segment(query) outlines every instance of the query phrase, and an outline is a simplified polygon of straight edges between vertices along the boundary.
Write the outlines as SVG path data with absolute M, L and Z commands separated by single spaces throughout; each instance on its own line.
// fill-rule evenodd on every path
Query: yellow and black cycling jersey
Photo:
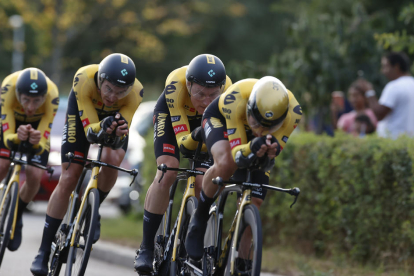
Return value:
M 41 138 L 39 144 L 33 147 L 37 149 L 36 154 L 41 154 L 46 149 L 48 152 L 50 146 L 48 142 L 53 122 L 54 117 L 57 111 L 59 103 L 59 94 L 57 86 L 48 78 L 46 77 L 48 88 L 45 101 L 35 112 L 34 116 L 27 116 L 24 111 L 23 107 L 17 98 L 16 93 L 16 84 L 19 74 L 23 71 L 18 71 L 6 77 L 2 83 L 1 88 L 1 119 L 3 134 L 4 144 L 9 150 L 12 145 L 21 143 L 17 137 L 16 128 L 16 120 L 21 124 L 39 123 L 37 129 L 37 130 L 41 132 Z
M 184 66 L 171 72 L 167 78 L 165 85 L 165 99 L 167 103 L 175 135 L 177 140 L 178 148 L 183 144 L 188 150 L 195 150 L 198 143 L 191 138 L 191 133 L 189 120 L 201 120 L 202 115 L 197 112 L 192 103 L 186 84 L 186 73 L 188 66 Z M 231 86 L 232 82 L 230 78 L 226 75 L 226 83 L 223 91 L 226 91 L 227 88 Z
M 100 123 L 100 117 L 102 119 L 108 116 L 112 116 L 118 111 L 126 120 L 129 128 L 134 114 L 143 98 L 143 93 L 144 93 L 142 84 L 136 79 L 131 91 L 126 97 L 120 99 L 111 106 L 107 106 L 104 104 L 97 85 L 97 74 L 99 65 L 95 64 L 82 67 L 77 71 L 74 77 L 72 89 L 75 94 L 81 120 L 86 135 L 89 126 L 94 132 L 98 132 L 101 128 Z
M 246 105 L 254 85 L 259 79 L 245 79 L 237 82 L 227 89 L 226 92 L 221 95 L 218 104 L 219 110 L 226 121 L 227 133 L 232 151 L 233 159 L 235 156 L 237 151 L 241 150 L 244 156 L 246 156 L 251 153 L 250 146 L 250 142 L 247 138 L 246 131 L 250 131 L 246 116 Z M 291 91 L 288 89 L 289 99 L 289 109 L 282 126 L 272 134 L 279 142 L 282 150 L 284 148 L 289 137 L 300 121 L 302 114 L 301 108 L 299 104 Z M 214 127 L 214 118 L 210 118 L 211 122 Z M 221 124 L 219 120 L 216 122 Z

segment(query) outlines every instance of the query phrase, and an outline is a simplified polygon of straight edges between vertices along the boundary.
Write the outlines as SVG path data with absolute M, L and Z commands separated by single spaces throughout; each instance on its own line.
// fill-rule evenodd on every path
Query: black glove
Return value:
M 191 133 L 191 138 L 195 141 L 199 142 L 203 142 L 202 134 L 203 128 L 200 126 L 198 126 L 198 127 L 194 129 Z
M 109 127 L 110 129 L 110 127 L 114 121 L 116 121 L 115 117 L 113 116 L 109 116 L 105 118 L 101 121 L 100 125 L 104 132 L 106 132 Z
M 266 136 L 261 136 L 263 137 L 257 137 L 252 140 L 250 144 L 250 148 L 252 153 L 256 155 L 256 154 L 260 149 L 262 145 L 266 145 Z

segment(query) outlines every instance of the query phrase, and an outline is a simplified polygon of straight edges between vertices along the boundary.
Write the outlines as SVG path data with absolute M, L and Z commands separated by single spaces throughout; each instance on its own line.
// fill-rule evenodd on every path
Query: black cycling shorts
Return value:
M 221 113 L 219 109 L 219 98 L 216 98 L 206 109 L 204 113 L 202 121 L 203 123 L 203 139 L 206 144 L 208 151 L 211 157 L 211 149 L 214 144 L 219 141 L 224 140 L 228 140 L 228 131 L 226 125 L 226 119 Z M 264 171 L 257 170 L 252 171 L 252 179 L 251 177 L 253 183 L 268 184 L 269 182 L 269 178 Z M 252 188 L 252 196 L 255 197 L 260 198 L 264 200 L 267 192 L 267 190 L 262 188 Z M 245 180 L 247 171 L 246 169 L 238 169 L 232 177 L 236 180 Z M 246 134 L 249 141 L 253 139 L 254 137 L 250 132 Z
M 154 151 L 156 159 L 160 156 L 165 155 L 171 156 L 175 157 L 179 162 L 180 158 L 180 150 L 179 150 L 174 130 L 173 129 L 170 113 L 165 98 L 165 93 L 164 91 L 158 99 L 154 109 L 153 121 L 154 129 Z M 201 125 L 201 120 L 202 116 L 200 115 L 192 118 L 188 118 L 190 126 L 190 131 L 192 131 L 196 128 Z M 211 158 L 210 160 L 203 162 L 196 161 L 195 166 L 197 168 L 208 168 L 214 164 Z
M 50 138 L 49 138 L 46 145 L 46 149 L 44 149 L 43 153 L 39 155 L 29 155 L 27 158 L 28 162 L 36 163 L 42 165 L 42 166 L 46 166 L 48 162 L 49 153 L 50 145 Z M 3 158 L 8 159 L 10 156 L 10 150 L 5 146 L 4 141 L 2 128 L 1 126 L 0 134 L 1 132 L 0 151 L 0 158 Z M 18 127 L 21 125 L 25 125 L 29 124 L 33 127 L 31 128 L 37 129 L 38 125 L 39 125 L 40 121 L 32 122 L 30 123 L 18 121 L 16 119 L 16 125 L 15 132 L 17 132 Z
M 69 162 L 69 160 L 66 156 L 66 153 L 71 152 L 75 154 L 75 158 L 71 162 L 83 165 L 86 162 L 76 159 L 76 157 L 86 158 L 89 150 L 90 144 L 87 140 L 81 120 L 75 94 L 72 90 L 69 96 L 66 117 L 65 123 L 63 129 L 62 137 L 61 156 L 62 163 Z M 122 149 L 126 152 L 128 145 L 128 141 L 129 135 L 125 138 L 127 139 L 122 147 Z M 100 121 L 101 120 L 108 116 L 114 116 L 116 113 L 112 114 L 105 114 L 105 116 L 98 116 Z

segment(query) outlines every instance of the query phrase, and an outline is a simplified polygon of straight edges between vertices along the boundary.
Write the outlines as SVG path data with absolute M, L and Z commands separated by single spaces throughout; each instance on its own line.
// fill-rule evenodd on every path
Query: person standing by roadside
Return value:
M 381 73 L 391 81 L 385 87 L 379 100 L 378 101 L 371 83 L 363 79 L 358 80 L 358 85 L 364 92 L 368 100 L 369 106 L 374 112 L 379 122 L 377 128 L 377 132 L 380 137 L 388 137 L 394 139 L 401 135 L 405 134 L 414 138 L 414 79 L 410 73 L 410 61 L 407 55 L 402 52 L 392 52 L 382 57 L 381 64 Z

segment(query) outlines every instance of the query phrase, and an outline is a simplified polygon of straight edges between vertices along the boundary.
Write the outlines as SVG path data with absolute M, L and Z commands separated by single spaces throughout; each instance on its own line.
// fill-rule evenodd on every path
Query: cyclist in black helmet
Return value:
M 142 100 L 143 94 L 143 87 L 136 77 L 136 69 L 132 60 L 124 54 L 111 54 L 102 60 L 100 64 L 89 65 L 79 69 L 74 77 L 72 90 L 69 96 L 66 120 L 63 131 L 61 156 L 62 160 L 62 174 L 58 184 L 51 197 L 48 205 L 43 235 L 39 251 L 31 267 L 33 275 L 48 275 L 48 259 L 52 242 L 66 211 L 70 195 L 75 188 L 82 171 L 84 162 L 78 159 L 73 160 L 71 165 L 67 170 L 68 160 L 65 153 L 73 152 L 75 157 L 87 157 L 90 144 L 87 139 L 92 137 L 100 137 L 113 134 L 122 138 L 113 140 L 117 142 L 104 148 L 102 154 L 102 161 L 114 165 L 119 166 L 125 155 L 128 144 L 128 129 L 134 114 Z M 98 188 L 101 204 L 117 180 L 117 171 L 103 166 L 98 182 Z M 94 242 L 98 241 L 100 234 L 100 223 L 94 235 Z
M 179 167 L 180 151 L 185 153 L 196 149 L 201 133 L 201 120 L 203 112 L 211 102 L 225 91 L 232 83 L 230 79 L 226 74 L 224 65 L 217 56 L 206 54 L 195 56 L 189 65 L 177 69 L 170 73 L 166 81 L 164 90 L 158 100 L 154 110 L 154 148 L 157 164 L 163 163 L 170 167 Z M 154 239 L 163 215 L 167 208 L 168 204 L 169 189 L 178 174 L 169 170 L 159 183 L 162 174 L 158 171 L 147 193 L 144 206 L 143 240 L 134 265 L 135 270 L 141 274 L 150 274 L 153 269 L 152 265 L 154 246 Z M 206 172 L 212 162 L 198 162 L 195 167 Z M 196 181 L 196 189 L 200 192 L 202 176 L 197 176 Z
M 2 159 L 10 157 L 10 150 L 16 149 L 16 145 L 23 141 L 28 141 L 33 149 L 28 149 L 28 159 L 30 162 L 40 164 L 46 167 L 48 160 L 50 145 L 50 133 L 53 121 L 59 102 L 58 88 L 40 69 L 34 68 L 29 68 L 13 73 L 5 78 L 2 84 L 1 95 L 2 102 L 1 111 L 1 121 L 2 127 L 0 130 L 0 179 L 4 179 L 8 171 L 10 164 L 10 159 Z M 22 215 L 25 208 L 38 192 L 44 171 L 33 166 L 27 166 L 25 171 L 26 175 L 26 180 L 20 190 L 16 225 L 14 235 L 14 239 L 9 241 L 8 249 L 14 251 L 18 249 L 21 243 L 23 222 L 22 221 Z

